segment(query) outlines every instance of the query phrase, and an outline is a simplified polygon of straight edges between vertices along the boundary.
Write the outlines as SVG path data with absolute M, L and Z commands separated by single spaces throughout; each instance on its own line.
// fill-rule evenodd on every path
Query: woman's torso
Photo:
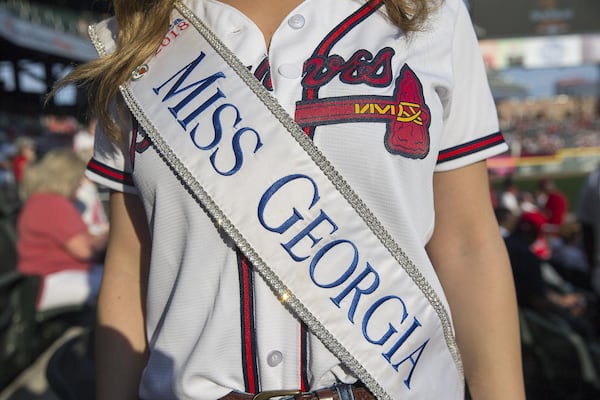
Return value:
M 371 14 L 360 0 L 305 1 L 286 16 L 272 36 L 268 57 L 263 33 L 241 12 L 215 0 L 186 2 L 272 93 L 305 130 L 411 258 L 420 260 L 419 266 L 443 300 L 443 293 L 423 248 L 433 229 L 434 213 L 432 179 L 434 171 L 459 167 L 504 149 L 502 142 L 485 142 L 480 139 L 497 134 L 494 110 L 488 106 L 491 99 L 475 100 L 465 93 L 463 105 L 454 101 L 453 107 L 472 107 L 484 123 L 461 120 L 450 111 L 455 80 L 452 39 L 458 12 L 456 1 L 450 1 L 443 16 L 433 21 L 427 33 L 417 34 L 409 40 L 378 11 Z M 124 160 L 97 157 L 95 161 L 125 170 L 124 180 L 116 185 L 108 175 L 94 172 L 99 182 L 139 193 L 147 212 L 153 238 L 152 260 L 149 284 L 147 322 L 151 355 L 141 384 L 142 398 L 215 399 L 231 390 L 246 391 L 324 387 L 338 380 L 353 382 L 354 378 L 328 350 L 296 321 L 261 280 L 238 255 L 233 244 L 197 206 L 163 162 L 141 130 L 131 140 L 132 148 L 123 150 Z M 319 119 L 309 109 L 316 103 L 320 107 Z M 342 104 L 361 104 L 339 111 Z M 319 73 L 318 66 L 328 65 L 326 73 Z M 471 96 L 487 91 L 479 86 Z M 136 188 L 125 182 L 130 177 Z
M 18 269 L 24 273 L 44 276 L 51 273 L 66 270 L 87 270 L 92 265 L 88 262 L 79 260 L 69 253 L 66 248 L 66 243 L 76 235 L 84 233 L 88 230 L 78 210 L 70 200 L 62 196 L 49 193 L 38 193 L 30 197 L 25 203 L 20 213 L 17 227 L 18 231 L 17 247 L 18 251 Z

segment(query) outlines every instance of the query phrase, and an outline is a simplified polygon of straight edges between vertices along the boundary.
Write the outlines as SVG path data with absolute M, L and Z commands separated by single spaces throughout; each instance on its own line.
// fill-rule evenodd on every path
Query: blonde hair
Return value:
M 81 181 L 85 170 L 86 164 L 76 153 L 69 149 L 59 149 L 49 151 L 41 160 L 27 166 L 24 172 L 23 180 L 19 186 L 19 191 L 22 199 L 25 200 L 37 193 L 51 193 L 70 198 L 74 195 Z
M 115 141 L 122 139 L 118 121 L 114 120 L 110 112 L 110 106 L 115 100 L 119 100 L 118 87 L 129 79 L 132 70 L 153 55 L 161 42 L 168 27 L 170 14 L 175 0 L 113 0 L 114 12 L 119 28 L 116 51 L 111 54 L 81 65 L 59 83 L 53 91 L 69 83 L 77 83 L 87 88 L 91 114 L 97 117 L 106 134 Z M 387 13 L 391 21 L 406 33 L 421 30 L 433 8 L 444 0 L 384 0 Z

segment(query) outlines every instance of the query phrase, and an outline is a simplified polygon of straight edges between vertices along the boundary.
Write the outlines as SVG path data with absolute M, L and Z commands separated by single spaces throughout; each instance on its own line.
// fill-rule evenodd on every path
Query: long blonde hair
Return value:
M 119 29 L 116 52 L 81 65 L 58 84 L 57 88 L 70 83 L 77 83 L 87 88 L 91 114 L 97 117 L 106 134 L 114 140 L 120 139 L 121 133 L 117 123 L 112 117 L 109 110 L 113 101 L 118 99 L 118 87 L 129 79 L 132 70 L 154 54 L 160 43 L 169 24 L 170 13 L 175 0 L 113 0 L 114 11 Z M 388 16 L 392 22 L 405 32 L 412 32 L 421 30 L 434 6 L 444 0 L 384 0 Z

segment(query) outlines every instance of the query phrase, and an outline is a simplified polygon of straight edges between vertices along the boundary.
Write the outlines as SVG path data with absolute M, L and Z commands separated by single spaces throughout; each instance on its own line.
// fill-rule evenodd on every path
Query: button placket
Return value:
M 280 364 L 283 360 L 283 355 L 280 351 L 276 350 L 270 352 L 267 356 L 267 363 L 270 367 L 274 367 Z
M 295 14 L 288 19 L 288 24 L 291 28 L 296 29 L 300 29 L 304 26 L 306 21 L 305 20 L 304 16 L 300 14 Z

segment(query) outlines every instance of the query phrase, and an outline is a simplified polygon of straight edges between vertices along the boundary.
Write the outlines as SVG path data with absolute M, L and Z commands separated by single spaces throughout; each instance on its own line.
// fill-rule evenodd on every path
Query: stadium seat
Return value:
M 520 309 L 519 314 L 523 355 L 523 364 L 529 400 L 555 400 L 588 400 L 600 398 L 600 383 L 598 371 L 589 348 L 588 343 L 558 316 L 551 314 L 545 314 L 527 309 Z
M 52 390 L 60 400 L 93 400 L 95 396 L 95 386 L 93 350 L 94 337 L 92 329 L 87 329 L 82 333 L 68 340 L 57 349 L 49 360 L 46 371 L 46 375 L 49 385 Z
M 0 189 L 0 274 L 15 270 L 17 261 L 16 242 L 17 235 L 16 226 L 17 217 L 20 209 L 20 203 L 17 198 L 15 190 L 8 187 L 4 187 Z
M 71 306 L 40 312 L 36 310 L 36 301 L 41 279 L 35 276 L 26 276 L 14 270 L 7 273 L 0 274 L 0 388 L 5 387 L 15 376 L 26 368 L 47 348 L 71 326 L 89 326 L 93 318 L 93 311 L 83 306 Z
M 21 370 L 27 366 L 30 361 L 29 354 L 29 343 L 24 340 L 28 331 L 26 311 L 29 305 L 21 303 L 21 291 L 26 280 L 25 276 L 14 270 L 0 274 L 0 388 L 6 386 Z

